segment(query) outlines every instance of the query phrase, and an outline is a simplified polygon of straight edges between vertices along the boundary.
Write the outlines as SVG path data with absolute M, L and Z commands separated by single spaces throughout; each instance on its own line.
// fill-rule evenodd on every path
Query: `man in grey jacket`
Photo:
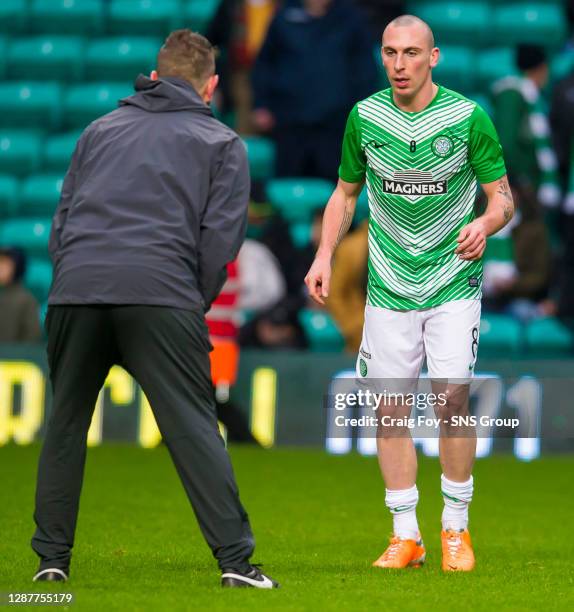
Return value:
M 68 578 L 86 454 L 86 438 L 98 394 L 112 365 L 121 364 L 138 381 L 149 400 L 161 432 L 206 539 L 222 571 L 222 585 L 272 588 L 278 585 L 249 562 L 254 543 L 247 515 L 241 504 L 230 460 L 218 430 L 209 363 L 210 344 L 204 316 L 225 280 L 225 265 L 235 258 L 245 235 L 249 189 L 249 172 L 244 146 L 236 134 L 214 118 L 208 106 L 217 85 L 214 48 L 205 38 L 186 29 L 172 32 L 158 54 L 158 78 L 137 77 L 136 94 L 120 101 L 119 108 L 90 124 L 80 137 L 63 186 L 60 202 L 54 217 L 49 247 L 55 269 L 46 322 L 50 373 L 54 399 L 39 463 L 32 546 L 40 558 L 40 567 L 33 580 L 64 580 Z

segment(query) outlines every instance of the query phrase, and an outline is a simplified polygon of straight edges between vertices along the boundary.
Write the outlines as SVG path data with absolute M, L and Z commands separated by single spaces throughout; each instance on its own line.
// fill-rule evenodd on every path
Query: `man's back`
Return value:
M 66 180 L 50 246 L 56 269 L 49 304 L 146 304 L 185 308 L 205 302 L 200 285 L 200 231 L 209 202 L 222 196 L 214 193 L 215 184 L 223 192 L 227 186 L 230 197 L 239 196 L 233 211 L 239 221 L 231 234 L 222 226 L 220 241 L 236 243 L 242 239 L 243 204 L 247 204 L 248 180 L 244 148 L 236 134 L 213 118 L 210 110 L 191 86 L 181 79 L 163 79 L 156 82 L 141 76 L 136 83 L 137 94 L 123 100 L 119 108 L 91 124 L 81 137 Z M 219 246 L 214 243 L 209 246 L 215 252 Z

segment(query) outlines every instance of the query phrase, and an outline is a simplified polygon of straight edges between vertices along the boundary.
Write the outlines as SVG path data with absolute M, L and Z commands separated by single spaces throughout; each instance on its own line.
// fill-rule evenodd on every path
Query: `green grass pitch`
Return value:
M 264 562 L 266 570 L 282 584 L 278 591 L 221 590 L 217 568 L 203 540 L 165 448 L 146 450 L 124 445 L 107 445 L 89 450 L 71 577 L 66 585 L 37 585 L 29 581 L 38 563 L 30 549 L 35 471 L 39 448 L 10 446 L 0 449 L 1 506 L 0 592 L 66 591 L 75 595 L 71 610 L 403 610 L 527 610 L 574 609 L 572 560 L 573 550 L 572 456 L 548 457 L 525 465 L 508 455 L 479 460 L 475 470 L 475 499 L 471 508 L 471 526 L 478 566 L 472 574 L 442 574 L 440 568 L 440 468 L 437 460 L 421 458 L 419 481 L 420 497 L 418 516 L 428 552 L 425 567 L 394 572 L 371 568 L 371 563 L 384 549 L 391 527 L 376 459 L 352 455 L 336 457 L 319 450 L 230 448 L 243 501 L 249 511 L 258 544 L 254 560 Z

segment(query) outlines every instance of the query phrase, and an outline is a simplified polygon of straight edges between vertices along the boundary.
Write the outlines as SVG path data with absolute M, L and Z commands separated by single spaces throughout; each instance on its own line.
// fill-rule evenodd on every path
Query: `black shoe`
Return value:
M 37 572 L 33 578 L 33 582 L 40 581 L 67 581 L 68 577 L 67 573 L 63 570 L 58 568 L 47 568 Z
M 279 584 L 267 575 L 263 574 L 257 565 L 251 565 L 250 570 L 246 573 L 240 572 L 234 569 L 226 569 L 222 571 L 222 579 L 221 583 L 222 587 L 233 588 L 240 588 L 247 587 L 265 589 L 279 588 Z

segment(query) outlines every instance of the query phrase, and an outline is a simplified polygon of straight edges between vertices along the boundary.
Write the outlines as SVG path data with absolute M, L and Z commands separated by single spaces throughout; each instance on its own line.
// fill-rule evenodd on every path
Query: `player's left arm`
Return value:
M 486 245 L 486 238 L 497 232 L 511 220 L 514 214 L 514 206 L 512 194 L 506 174 L 499 179 L 481 185 L 487 198 L 487 205 L 485 213 L 464 227 L 457 238 L 458 246 L 455 251 L 461 259 L 473 261 L 482 258 Z
M 477 104 L 470 118 L 469 157 L 470 164 L 487 197 L 487 206 L 484 214 L 463 227 L 457 239 L 458 245 L 454 252 L 463 260 L 474 261 L 481 258 L 485 250 L 487 237 L 497 232 L 509 222 L 514 213 L 514 205 L 511 190 L 509 184 L 500 143 L 495 127 L 485 111 Z

